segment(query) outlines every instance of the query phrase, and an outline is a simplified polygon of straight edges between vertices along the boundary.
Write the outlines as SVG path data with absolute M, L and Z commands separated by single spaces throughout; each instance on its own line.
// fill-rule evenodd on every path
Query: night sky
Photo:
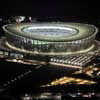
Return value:
M 96 22 L 94 23 L 100 22 L 100 15 L 99 13 L 100 9 L 99 2 L 95 1 L 90 0 L 92 1 L 91 2 L 83 0 L 78 1 L 75 0 L 71 1 L 73 0 L 49 0 L 51 1 L 47 0 L 39 0 L 41 1 L 37 0 L 11 0 L 13 1 L 7 0 L 1 0 L 0 7 L 0 15 L 3 16 L 13 16 L 17 15 L 30 16 L 43 18 L 48 17 L 54 17 L 52 18 L 56 17 L 60 19 L 64 19 L 64 18 L 68 21 L 75 21 L 77 22 L 78 20 L 89 21 L 87 22 L 92 23 Z
M 73 1 L 69 0 L 70 1 L 66 0 L 66 2 L 62 0 L 56 1 L 58 0 L 49 0 L 51 1 L 45 0 L 40 0 L 42 1 L 36 0 L 15 0 L 11 1 L 7 0 L 2 0 L 0 0 L 4 2 L 1 2 L 1 6 L 2 4 L 1 9 L 1 15 L 27 15 L 36 17 L 41 16 L 41 17 L 50 16 L 77 16 L 90 17 L 97 16 L 98 12 L 100 7 L 97 4 L 99 3 L 95 2 L 89 2 L 82 0 L 78 1 L 74 0 Z M 96 5 L 98 6 L 95 6 Z

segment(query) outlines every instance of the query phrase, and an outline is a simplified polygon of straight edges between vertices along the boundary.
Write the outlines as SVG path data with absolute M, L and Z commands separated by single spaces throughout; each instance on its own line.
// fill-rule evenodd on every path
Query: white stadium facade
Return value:
M 52 23 L 28 23 L 12 24 L 8 24 L 3 26 L 3 28 L 6 34 L 6 46 L 13 50 L 25 53 L 34 54 L 52 55 L 67 55 L 76 54 L 85 53 L 90 51 L 94 49 L 95 47 L 95 38 L 98 31 L 98 29 L 93 25 L 77 23 L 68 23 L 60 22 L 56 23 L 50 22 Z

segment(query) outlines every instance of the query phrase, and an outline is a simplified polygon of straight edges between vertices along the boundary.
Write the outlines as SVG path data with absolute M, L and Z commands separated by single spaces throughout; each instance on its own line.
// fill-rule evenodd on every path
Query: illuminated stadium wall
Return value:
M 75 23 L 67 23 L 67 25 L 66 27 L 66 23 L 56 24 L 52 24 L 44 23 L 42 24 L 38 24 L 34 26 L 34 24 L 23 24 L 18 26 L 14 26 L 14 28 L 7 26 L 4 27 L 4 29 L 6 33 L 7 40 L 7 44 L 10 48 L 18 50 L 21 50 L 27 53 L 36 53 L 53 54 L 61 53 L 66 54 L 70 54 L 77 53 L 86 52 L 94 48 L 94 42 L 97 31 L 96 27 L 95 27 L 92 25 L 83 24 Z M 83 31 L 82 29 L 83 27 Z M 85 33 L 86 32 L 88 33 Z

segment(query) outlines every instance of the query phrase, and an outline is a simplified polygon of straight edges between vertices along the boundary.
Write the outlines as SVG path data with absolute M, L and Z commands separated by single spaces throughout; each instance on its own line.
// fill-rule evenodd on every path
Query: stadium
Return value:
M 77 23 L 66 23 L 62 22 L 54 23 L 56 22 L 53 22 L 49 23 L 28 23 L 10 24 L 4 25 L 3 28 L 6 34 L 6 46 L 13 50 L 18 51 L 24 53 L 35 54 L 52 55 L 63 55 L 76 54 L 85 53 L 91 51 L 95 49 L 95 37 L 98 31 L 98 29 L 93 25 Z
M 95 93 L 96 88 L 95 86 L 99 85 L 100 73 L 100 42 L 97 40 L 95 38 L 98 32 L 98 28 L 97 28 L 93 25 L 81 23 L 59 22 L 27 22 L 21 21 L 23 22 L 16 22 L 7 23 L 3 25 L 3 35 L 0 39 L 0 57 L 2 64 L 1 69 L 2 67 L 4 68 L 5 61 L 7 62 L 7 66 L 13 63 L 12 67 L 15 71 L 12 70 L 15 76 L 12 80 L 12 78 L 6 82 L 2 82 L 1 87 L 6 88 L 10 87 L 15 89 L 11 89 L 11 91 L 18 91 L 18 97 L 21 92 L 19 93 L 20 90 L 16 90 L 17 88 L 13 85 L 15 84 L 22 87 L 20 89 L 23 90 L 26 86 L 26 91 L 27 93 L 27 89 L 28 85 L 30 89 L 29 92 L 32 90 L 32 97 L 34 93 L 38 94 L 34 91 L 40 91 L 40 98 L 44 90 L 47 94 L 49 92 L 51 97 L 56 94 L 56 92 L 61 94 L 62 97 L 67 94 L 71 96 L 73 92 L 76 97 L 78 97 L 77 94 L 82 94 L 79 96 L 84 96 L 84 92 L 89 90 L 91 97 L 93 92 Z M 19 74 L 20 71 L 17 72 L 16 69 L 20 69 L 21 70 L 21 74 Z M 28 96 L 29 95 L 26 95 L 26 100 Z M 23 83 L 19 83 L 20 80 Z M 28 80 L 23 78 L 28 78 Z M 89 97 L 88 94 L 87 92 L 87 96 Z M 17 65 L 18 63 L 18 66 L 14 66 Z M 38 80 L 39 78 L 39 81 L 35 81 Z M 44 93 L 43 96 L 45 96 Z M 17 94 L 16 92 L 15 95 Z

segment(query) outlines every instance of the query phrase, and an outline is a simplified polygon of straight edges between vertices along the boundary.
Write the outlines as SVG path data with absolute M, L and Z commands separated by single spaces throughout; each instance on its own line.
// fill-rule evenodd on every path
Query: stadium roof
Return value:
M 21 36 L 33 39 L 47 41 L 65 41 L 65 42 L 67 41 L 80 40 L 96 34 L 98 30 L 94 25 L 83 24 L 77 23 L 68 23 L 60 22 L 58 23 L 28 23 L 12 24 L 4 25 L 3 28 L 6 32 L 10 34 L 15 35 Z

